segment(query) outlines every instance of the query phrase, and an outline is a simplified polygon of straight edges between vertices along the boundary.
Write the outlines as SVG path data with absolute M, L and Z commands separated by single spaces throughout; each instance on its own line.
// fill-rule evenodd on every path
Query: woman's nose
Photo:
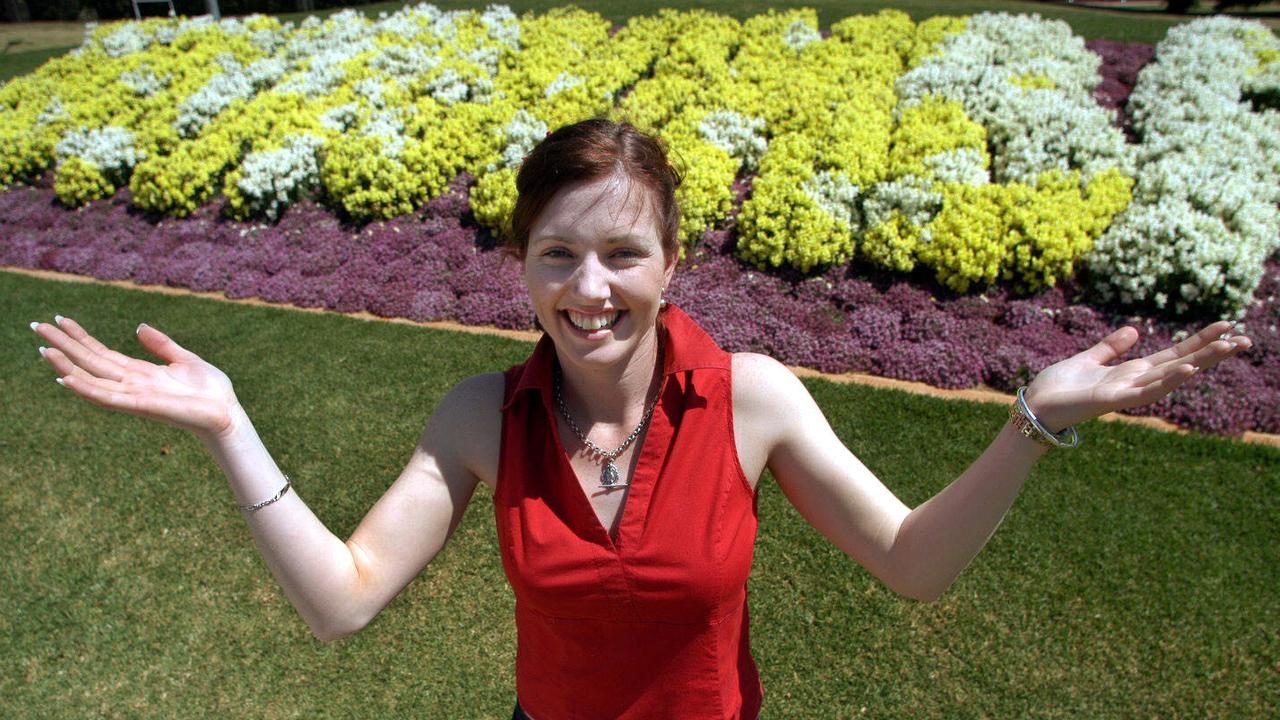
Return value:
M 595 256 L 588 254 L 581 261 L 575 271 L 572 281 L 573 289 L 576 295 L 584 299 L 593 300 L 607 300 L 611 295 L 608 270 Z

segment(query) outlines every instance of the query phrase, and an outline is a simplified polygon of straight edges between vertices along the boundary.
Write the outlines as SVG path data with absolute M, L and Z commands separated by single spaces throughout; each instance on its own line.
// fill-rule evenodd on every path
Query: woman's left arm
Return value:
M 1020 491 L 1033 464 L 1046 450 L 1007 422 L 990 446 L 959 478 L 914 510 L 907 508 L 842 444 L 803 385 L 783 366 L 760 355 L 737 354 L 734 365 L 735 435 L 744 469 L 769 467 L 788 499 L 815 528 L 894 591 L 925 602 L 936 601 L 987 542 Z M 1054 432 L 1107 413 L 1154 402 L 1199 372 L 1252 345 L 1246 336 L 1219 339 L 1232 328 L 1226 321 L 1212 324 L 1177 345 L 1148 356 L 1109 366 L 1137 343 L 1138 333 L 1133 327 L 1121 328 L 1088 350 L 1044 369 L 1026 390 L 1027 405 L 1042 423 Z

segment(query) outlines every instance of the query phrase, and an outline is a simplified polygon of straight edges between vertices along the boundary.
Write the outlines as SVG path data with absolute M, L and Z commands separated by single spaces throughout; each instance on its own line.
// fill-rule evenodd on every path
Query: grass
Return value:
M 132 327 L 147 320 L 228 373 L 270 452 L 323 523 L 344 539 L 403 466 L 430 411 L 448 387 L 468 374 L 505 368 L 527 356 L 529 344 L 497 338 L 0 273 L 4 323 L 0 330 L 0 481 L 3 485 L 3 592 L 0 597 L 0 717 L 153 716 L 507 718 L 514 695 L 513 599 L 502 574 L 489 496 L 478 492 L 451 544 L 363 633 L 327 646 L 312 638 L 259 557 L 220 470 L 195 439 L 179 430 L 90 406 L 56 384 L 26 323 L 60 313 L 75 317 L 112 347 L 141 356 Z M 1081 450 L 1047 455 L 984 552 L 939 602 L 927 605 L 897 597 L 807 526 L 768 477 L 760 485 L 761 528 L 750 586 L 753 650 L 762 670 L 768 718 L 1260 717 L 1279 701 L 1280 588 L 1280 451 L 1217 438 L 1172 435 L 1116 423 L 1089 423 Z M 1003 408 L 806 380 L 843 440 L 909 505 L 916 506 L 951 481 L 985 447 L 1003 421 Z

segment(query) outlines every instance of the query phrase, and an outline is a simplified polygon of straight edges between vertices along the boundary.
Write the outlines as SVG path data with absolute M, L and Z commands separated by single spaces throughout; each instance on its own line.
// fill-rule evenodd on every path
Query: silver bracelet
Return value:
M 1068 449 L 1077 447 L 1080 442 L 1080 437 L 1074 426 L 1070 426 L 1060 433 L 1053 433 L 1044 426 L 1031 410 L 1025 400 L 1025 393 L 1027 386 L 1018 388 L 1016 406 L 1017 410 L 1041 436 L 1041 442 L 1055 446 Z
M 286 483 L 275 495 L 268 499 L 253 505 L 237 505 L 241 511 L 253 512 L 258 510 L 277 501 L 287 493 L 291 486 L 291 482 L 286 473 Z

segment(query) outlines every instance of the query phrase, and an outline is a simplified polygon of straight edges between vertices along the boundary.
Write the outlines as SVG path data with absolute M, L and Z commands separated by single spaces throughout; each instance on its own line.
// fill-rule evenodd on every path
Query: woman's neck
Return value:
M 656 329 L 648 342 L 642 343 L 627 361 L 614 366 L 597 368 L 560 364 L 561 392 L 570 409 L 582 415 L 577 419 L 586 429 L 591 425 L 631 426 L 639 422 L 657 390 L 656 386 L 660 381 L 658 334 Z

